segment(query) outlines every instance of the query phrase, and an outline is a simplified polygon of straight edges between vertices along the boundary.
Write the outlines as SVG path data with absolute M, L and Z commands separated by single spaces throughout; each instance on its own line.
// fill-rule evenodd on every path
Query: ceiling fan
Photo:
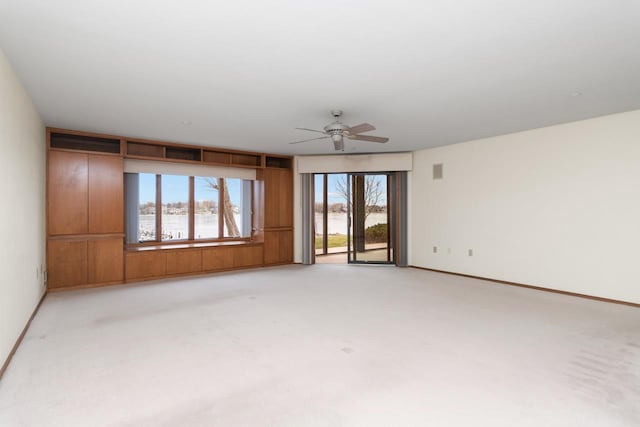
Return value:
M 341 123 L 340 118 L 343 112 L 340 110 L 333 110 L 331 113 L 335 119 L 335 121 L 325 126 L 324 131 L 306 128 L 295 128 L 297 129 L 320 133 L 325 136 L 314 138 L 291 142 L 290 144 L 297 144 L 316 140 L 327 139 L 333 140 L 335 151 L 344 151 L 344 136 L 348 139 L 362 141 L 381 143 L 389 142 L 389 138 L 359 134 L 375 130 L 374 126 L 368 123 L 364 123 L 351 127 Z

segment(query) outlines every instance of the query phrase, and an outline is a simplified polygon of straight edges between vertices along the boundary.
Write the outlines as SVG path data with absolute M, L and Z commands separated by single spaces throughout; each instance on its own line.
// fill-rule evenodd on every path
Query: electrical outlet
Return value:
M 473 249 L 468 249 L 468 256 L 473 256 Z
M 438 248 L 437 246 L 433 246 L 433 253 L 437 253 L 438 252 Z

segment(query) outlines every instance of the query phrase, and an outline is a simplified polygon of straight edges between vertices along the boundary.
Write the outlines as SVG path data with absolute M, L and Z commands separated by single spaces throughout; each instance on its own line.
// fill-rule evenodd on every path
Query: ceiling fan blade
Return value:
M 385 143 L 389 141 L 389 138 L 383 137 L 374 136 L 362 135 L 356 135 L 352 136 L 347 136 L 349 139 L 354 140 L 366 141 L 370 142 Z
M 288 144 L 297 144 L 312 141 L 317 140 L 331 138 L 328 136 L 323 136 L 325 137 L 320 137 L 308 139 L 297 141 L 291 142 Z
M 301 130 L 316 132 L 325 134 L 325 132 L 323 131 L 317 130 L 306 128 L 296 128 L 294 129 Z
M 353 135 L 361 133 L 366 132 L 372 131 L 376 129 L 374 126 L 368 123 L 364 123 L 351 127 L 345 130 L 350 134 Z
M 334 147 L 336 151 L 343 151 L 344 149 L 344 139 L 340 138 L 340 139 L 336 141 L 337 140 L 332 141 L 334 142 Z

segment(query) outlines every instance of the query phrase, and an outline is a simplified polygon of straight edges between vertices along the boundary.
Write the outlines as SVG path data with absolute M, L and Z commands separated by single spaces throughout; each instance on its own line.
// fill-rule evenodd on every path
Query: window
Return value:
M 161 175 L 162 218 L 161 222 L 162 226 L 161 241 L 173 240 L 184 240 L 189 239 L 189 177 L 185 176 L 169 175 Z
M 250 222 L 248 226 L 242 219 L 250 218 L 250 186 L 248 195 L 242 179 L 224 179 L 224 206 L 225 210 L 224 221 L 224 237 L 246 237 L 250 236 Z
M 156 241 L 156 175 L 144 173 L 130 175 L 138 175 L 138 215 L 137 240 L 141 242 L 148 241 Z
M 209 240 L 223 239 L 245 239 L 251 237 L 252 221 L 252 181 L 233 178 L 201 177 L 174 175 L 159 175 L 144 173 L 125 173 L 127 228 L 127 243 Z M 158 212 L 157 206 L 162 207 Z
M 219 237 L 219 211 L 218 206 L 219 202 L 218 179 L 214 178 L 200 177 L 195 177 L 195 184 L 194 188 L 195 194 L 195 239 L 210 239 Z

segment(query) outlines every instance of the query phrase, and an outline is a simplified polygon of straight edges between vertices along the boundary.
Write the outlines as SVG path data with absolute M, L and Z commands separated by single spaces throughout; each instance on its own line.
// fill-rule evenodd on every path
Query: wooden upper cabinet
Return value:
M 119 157 L 96 155 L 89 155 L 88 194 L 88 233 L 124 233 L 124 205 L 123 180 L 124 168 L 123 159 Z
M 57 151 L 50 151 L 48 161 L 48 235 L 57 235 L 84 234 L 88 232 L 88 154 Z
M 264 228 L 280 228 L 293 227 L 293 178 L 292 171 L 288 169 L 272 169 L 266 168 L 263 173 L 264 181 L 264 201 L 265 205 L 264 212 Z

